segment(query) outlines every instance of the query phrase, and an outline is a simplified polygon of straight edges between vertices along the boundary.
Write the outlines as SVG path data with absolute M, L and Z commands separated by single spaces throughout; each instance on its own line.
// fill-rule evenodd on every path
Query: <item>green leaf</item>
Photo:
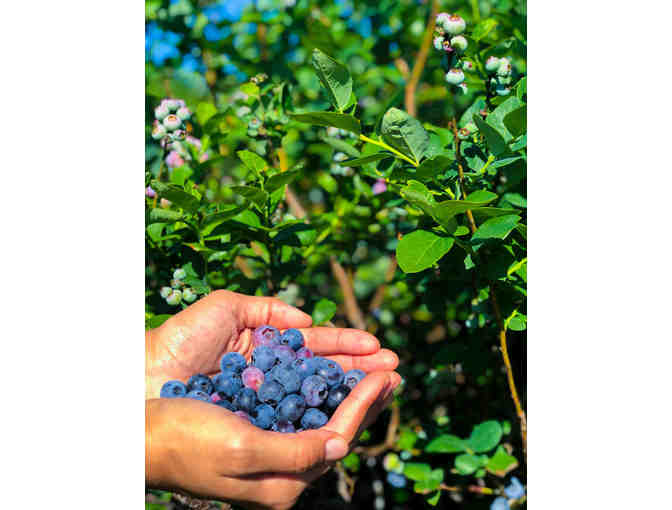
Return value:
M 405 273 L 415 273 L 431 267 L 435 263 L 451 249 L 454 243 L 454 238 L 450 237 L 443 237 L 429 231 L 423 230 L 417 230 L 402 237 L 397 245 L 396 254 L 399 266 Z
M 211 234 L 216 227 L 222 223 L 234 217 L 247 208 L 244 206 L 228 205 L 223 207 L 223 209 L 217 212 L 208 215 L 203 218 L 201 225 L 201 234 L 204 236 Z
M 399 437 L 397 441 L 397 448 L 404 450 L 411 450 L 414 446 L 418 439 L 417 433 L 410 427 L 402 427 Z
M 468 475 L 474 473 L 481 465 L 481 461 L 480 457 L 472 454 L 463 454 L 456 457 L 454 463 L 455 468 L 457 472 L 463 475 Z
M 430 478 L 432 471 L 429 464 L 421 463 L 405 463 L 404 468 L 403 474 L 408 478 L 414 481 L 422 481 Z
M 179 186 L 172 184 L 163 183 L 152 179 L 151 186 L 157 193 L 160 197 L 165 198 L 184 210 L 191 212 L 195 212 L 198 208 L 199 204 L 199 200 L 194 196 L 186 192 Z
M 354 159 L 346 160 L 338 162 L 339 165 L 349 167 L 356 167 L 384 159 L 394 157 L 391 153 L 387 152 L 379 152 L 370 155 Z
M 268 166 L 265 160 L 258 155 L 250 151 L 246 150 L 241 150 L 236 153 L 246 167 L 258 176 L 261 176 L 261 174 Z
M 240 87 L 241 92 L 250 96 L 259 98 L 260 94 L 260 90 L 257 84 L 249 82 L 242 84 Z
M 335 314 L 337 310 L 337 304 L 325 298 L 319 300 L 316 304 L 312 314 L 312 317 L 314 325 L 319 325 L 324 323 L 330 320 Z
M 512 111 L 504 117 L 503 122 L 504 124 L 514 137 L 518 137 L 527 131 L 527 116 L 526 105 L 524 105 Z
M 425 185 L 418 181 L 410 180 L 405 187 L 400 190 L 401 195 L 414 206 L 419 208 L 429 216 L 434 216 L 434 207 L 437 205 L 434 197 Z
M 204 102 L 200 102 L 196 109 L 196 117 L 199 124 L 204 125 L 212 117 L 217 113 L 217 109 L 212 103 Z
M 492 18 L 487 18 L 478 23 L 474 28 L 471 37 L 475 42 L 477 42 L 486 37 L 497 25 L 497 21 Z
M 432 506 L 436 506 L 437 505 L 441 495 L 441 491 L 437 491 L 436 493 L 427 499 L 427 503 Z
M 360 150 L 358 150 L 349 143 L 343 140 L 331 137 L 326 136 L 322 136 L 320 139 L 337 150 L 343 152 L 348 155 L 354 158 L 357 158 L 361 156 Z
M 512 214 L 494 217 L 481 224 L 473 235 L 472 238 L 472 242 L 476 242 L 491 239 L 505 239 L 508 235 L 516 226 L 520 220 L 519 216 Z
M 498 476 L 503 477 L 518 466 L 518 462 L 516 458 L 508 454 L 504 447 L 500 445 L 493 456 L 489 460 L 486 466 L 487 471 Z
M 416 175 L 421 179 L 428 179 L 444 171 L 449 167 L 453 160 L 445 156 L 438 156 L 431 159 L 427 159 L 422 162 L 416 170 Z
M 359 120 L 353 116 L 348 114 L 333 112 L 305 112 L 307 113 L 290 114 L 291 118 L 297 121 L 326 127 L 334 127 L 352 132 L 358 135 L 361 133 L 361 128 Z
M 473 115 L 473 120 L 478 127 L 480 132 L 484 135 L 489 149 L 493 155 L 497 156 L 503 153 L 507 150 L 507 146 L 506 142 L 502 136 L 497 130 L 487 123 L 478 115 Z
M 520 313 L 516 313 L 513 317 L 508 320 L 506 325 L 508 329 L 515 331 L 524 331 L 527 327 L 527 319 L 526 315 Z
M 167 209 L 159 208 L 152 208 L 149 214 L 149 223 L 169 223 L 174 222 L 179 220 L 184 216 L 180 212 Z
M 287 171 L 276 174 L 269 178 L 264 187 L 269 191 L 273 191 L 282 187 L 291 182 L 300 175 L 299 169 L 294 171 Z
M 456 453 L 465 451 L 465 445 L 462 439 L 454 435 L 446 434 L 439 436 L 428 443 L 425 449 L 425 452 L 430 453 Z
M 351 75 L 346 67 L 315 47 L 312 54 L 312 64 L 321 83 L 327 93 L 329 100 L 336 109 L 342 112 L 349 104 L 352 93 L 353 84 Z
M 511 141 L 514 137 L 509 131 L 503 122 L 504 118 L 512 112 L 521 107 L 523 104 L 521 100 L 514 96 L 508 98 L 486 117 L 486 123 L 495 129 L 504 140 L 507 143 Z
M 431 471 L 427 477 L 421 480 L 417 481 L 414 485 L 414 492 L 424 492 L 433 491 L 439 488 L 439 485 L 443 482 L 444 478 L 444 469 L 437 469 Z
M 172 317 L 172 315 L 168 314 L 164 314 L 160 315 L 156 315 L 150 318 L 148 322 L 149 328 L 153 329 L 158 327 L 162 325 L 164 322 Z
M 502 436 L 502 429 L 499 422 L 493 420 L 482 423 L 474 427 L 470 436 L 467 440 L 467 446 L 472 450 L 479 453 L 488 451 L 497 446 Z
M 265 205 L 268 198 L 268 193 L 258 188 L 250 186 L 231 186 L 231 190 L 235 193 L 242 196 L 256 205 L 261 208 Z
M 381 134 L 384 141 L 402 153 L 414 159 L 417 164 L 425 154 L 429 146 L 429 135 L 420 122 L 403 111 L 396 108 L 390 108 L 383 117 L 381 125 Z
M 483 191 L 482 193 L 476 192 L 468 196 L 469 200 L 447 200 L 436 204 L 433 209 L 435 217 L 442 225 L 448 222 L 452 218 L 458 214 L 474 209 L 481 208 L 496 199 L 497 197 L 494 193 Z M 475 197 L 475 201 L 470 199 Z
M 360 461 L 359 455 L 353 452 L 352 452 L 344 458 L 342 462 L 347 469 L 351 471 L 355 472 L 359 471 Z

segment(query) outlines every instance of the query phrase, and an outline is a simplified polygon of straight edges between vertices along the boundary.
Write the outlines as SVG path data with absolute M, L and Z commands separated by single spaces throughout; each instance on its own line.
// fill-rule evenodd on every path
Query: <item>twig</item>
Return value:
M 416 108 L 415 99 L 416 89 L 427 59 L 433 36 L 433 32 L 435 27 L 435 21 L 438 10 L 438 0 L 433 0 L 429 17 L 421 45 L 415 60 L 410 79 L 406 85 L 405 94 L 405 106 L 407 111 L 411 116 L 415 117 L 417 112 Z
M 470 492 L 490 495 L 495 494 L 495 490 L 487 487 L 482 487 L 475 485 L 470 485 L 465 487 L 457 486 L 449 486 L 442 483 L 437 489 L 449 492 L 462 492 L 466 491 Z M 434 492 L 434 490 L 423 490 L 418 492 L 421 494 L 428 494 Z
M 340 287 L 344 297 L 345 311 L 346 316 L 351 324 L 357 329 L 366 330 L 366 323 L 363 314 L 357 302 L 352 283 L 346 272 L 340 263 L 336 260 L 335 256 L 330 256 L 330 264 L 332 272 Z
M 458 167 L 459 183 L 461 193 L 463 200 L 466 196 L 464 185 L 464 172 L 460 152 L 460 141 L 457 128 L 457 122 L 455 118 L 452 118 L 449 124 L 453 132 L 455 144 L 455 156 Z M 471 210 L 467 210 L 466 214 L 472 234 L 476 231 L 476 225 Z
M 395 449 L 397 432 L 400 421 L 400 411 L 398 405 L 394 404 L 391 407 L 391 416 L 389 421 L 385 440 L 381 444 L 366 447 L 364 446 L 359 446 L 352 450 L 356 453 L 362 453 L 369 457 L 375 457 L 391 449 Z
M 388 283 L 392 281 L 396 272 L 397 264 L 396 257 L 392 257 L 391 262 L 386 272 L 385 277 L 384 283 L 378 287 L 374 296 L 370 303 L 369 308 L 370 311 L 374 311 L 381 306 L 384 300 L 385 291 Z
M 508 353 L 506 334 L 506 329 L 502 317 L 500 308 L 497 300 L 493 282 L 490 285 L 490 296 L 497 321 L 499 329 L 500 348 L 506 369 L 508 382 L 510 391 L 520 422 L 520 427 L 523 446 L 523 452 L 526 461 L 526 434 L 527 430 L 526 419 L 526 415 L 522 407 L 516 388 L 513 376 L 513 372 Z
M 339 479 L 338 484 L 338 491 L 341 496 L 346 502 L 350 503 L 355 489 L 356 479 L 349 476 L 343 466 L 342 462 L 338 462 L 336 465 L 336 471 L 338 475 Z

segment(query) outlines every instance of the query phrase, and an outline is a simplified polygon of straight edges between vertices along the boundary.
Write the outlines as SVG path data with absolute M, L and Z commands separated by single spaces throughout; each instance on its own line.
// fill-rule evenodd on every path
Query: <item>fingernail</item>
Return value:
M 325 460 L 329 462 L 339 460 L 347 455 L 348 447 L 346 443 L 343 439 L 339 438 L 333 438 L 328 440 L 325 446 Z

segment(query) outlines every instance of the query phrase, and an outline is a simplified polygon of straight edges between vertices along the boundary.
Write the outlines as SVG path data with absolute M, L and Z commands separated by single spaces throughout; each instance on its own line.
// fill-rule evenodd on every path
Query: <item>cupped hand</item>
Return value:
M 378 340 L 367 332 L 353 329 L 329 328 L 310 328 L 312 321 L 310 316 L 276 298 L 248 296 L 227 291 L 219 290 L 208 295 L 171 318 L 158 328 L 148 332 L 146 339 L 146 398 L 158 398 L 162 384 L 170 380 L 180 380 L 185 382 L 194 374 L 214 375 L 219 369 L 219 362 L 224 353 L 233 351 L 241 353 L 249 360 L 253 349 L 252 332 L 258 326 L 268 324 L 279 329 L 296 328 L 302 330 L 306 344 L 315 354 L 336 360 L 346 371 L 356 367 L 368 373 L 378 371 L 392 371 L 398 366 L 398 357 L 392 351 L 380 348 Z
M 292 507 L 300 495 L 310 483 L 327 471 L 335 461 L 345 456 L 363 428 L 381 412 L 392 397 L 392 393 L 400 381 L 399 375 L 388 370 L 367 375 L 341 404 L 329 422 L 320 429 L 286 434 L 258 429 L 246 420 L 219 406 L 185 398 L 148 400 L 146 408 L 147 418 L 146 477 L 148 486 L 183 492 L 200 498 L 223 500 L 254 509 L 286 510 Z

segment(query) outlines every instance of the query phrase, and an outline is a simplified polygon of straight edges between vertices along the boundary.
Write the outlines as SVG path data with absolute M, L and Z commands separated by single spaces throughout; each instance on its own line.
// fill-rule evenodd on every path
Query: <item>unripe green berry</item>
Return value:
M 466 94 L 468 91 L 468 87 L 466 83 L 460 83 L 458 86 L 459 90 L 463 93 L 461 94 Z
M 183 106 L 182 101 L 174 99 L 166 99 L 162 100 L 161 105 L 165 106 L 169 111 L 170 112 L 175 112 L 179 107 Z
M 179 268 L 175 270 L 173 274 L 173 278 L 177 280 L 183 280 L 186 276 L 186 272 L 183 268 Z
M 180 290 L 173 290 L 170 295 L 166 298 L 166 302 L 170 305 L 177 305 L 181 302 L 182 296 L 182 294 Z
M 502 96 L 506 96 L 510 94 L 510 89 L 508 86 L 501 84 L 498 83 L 495 87 L 495 91 L 497 95 Z
M 510 85 L 512 81 L 512 77 L 510 76 L 505 76 L 501 77 L 498 77 L 498 83 L 504 85 Z
M 457 15 L 452 15 L 444 21 L 443 26 L 447 34 L 452 35 L 458 35 L 464 32 L 466 27 L 466 24 L 464 19 Z
M 499 64 L 497 71 L 496 71 L 498 76 L 503 77 L 509 76 L 511 74 L 512 68 L 510 61 L 506 58 L 501 58 Z
M 190 288 L 185 288 L 182 292 L 182 297 L 187 303 L 191 303 L 195 301 L 197 298 L 197 294 Z
M 462 65 L 462 69 L 465 71 L 474 71 L 475 67 L 472 61 L 464 60 Z
M 471 133 L 478 131 L 478 128 L 475 123 L 470 121 L 463 127 L 466 129 Z
M 182 107 L 177 110 L 176 114 L 178 118 L 184 121 L 184 120 L 188 120 L 191 116 L 192 115 L 191 111 L 187 108 L 186 107 Z
M 435 25 L 438 27 L 444 28 L 443 27 L 446 21 L 450 18 L 450 14 L 445 12 L 437 13 Z
M 461 35 L 458 35 L 451 38 L 450 41 L 451 46 L 460 52 L 464 52 L 466 49 L 468 45 L 468 43 L 465 37 Z
M 183 129 L 176 129 L 170 136 L 173 141 L 181 141 L 185 140 L 186 136 L 186 131 Z
M 173 289 L 170 287 L 165 286 L 160 289 L 160 294 L 163 299 L 165 299 L 172 293 Z
M 498 69 L 500 64 L 500 60 L 496 57 L 495 56 L 491 56 L 486 60 L 485 65 L 485 70 L 490 73 L 495 73 Z
M 462 70 L 456 68 L 452 68 L 446 73 L 445 77 L 445 81 L 452 85 L 457 85 L 461 84 L 464 80 L 464 74 Z
M 161 104 L 155 108 L 154 112 L 155 118 L 159 120 L 163 120 L 166 116 L 168 116 L 170 112 L 166 105 L 162 103 L 163 104 Z
M 444 38 L 440 36 L 434 37 L 433 44 L 433 45 L 435 49 L 440 51 L 443 50 L 443 46 Z
M 163 119 L 163 123 L 166 129 L 171 132 L 177 129 L 182 125 L 182 121 L 174 114 L 170 114 Z
M 184 286 L 184 282 L 178 279 L 171 279 L 171 287 L 174 289 L 178 289 Z
M 159 121 L 155 121 L 152 131 L 152 138 L 155 140 L 159 140 L 165 136 L 166 136 L 167 132 L 167 131 L 163 124 L 158 122 Z

